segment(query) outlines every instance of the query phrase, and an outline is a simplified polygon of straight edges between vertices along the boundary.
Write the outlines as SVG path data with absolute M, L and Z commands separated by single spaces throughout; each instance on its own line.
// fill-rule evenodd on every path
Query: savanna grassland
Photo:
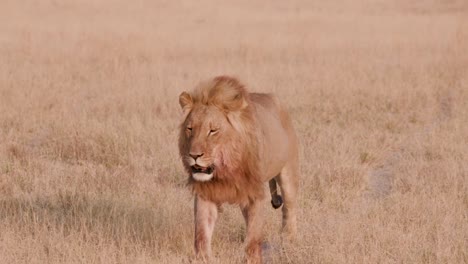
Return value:
M 301 176 L 298 246 L 282 250 L 280 233 L 281 217 L 265 200 L 266 259 L 272 263 L 468 263 L 468 3 L 462 0 L 388 1 L 183 1 L 64 0 L 24 1 L 3 0 L 0 7 L 0 263 L 189 263 L 193 257 L 193 198 L 188 189 L 177 149 L 177 130 L 182 117 L 177 96 L 202 80 L 221 74 L 237 75 L 252 91 L 275 92 L 288 107 L 300 140 Z M 214 263 L 242 263 L 245 224 L 237 207 L 226 205 L 214 232 Z

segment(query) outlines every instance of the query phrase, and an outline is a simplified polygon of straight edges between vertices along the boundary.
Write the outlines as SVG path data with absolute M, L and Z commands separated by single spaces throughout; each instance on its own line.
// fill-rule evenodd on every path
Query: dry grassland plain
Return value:
M 178 102 L 180 92 L 190 89 L 200 81 L 221 74 L 237 75 L 252 91 L 277 93 L 288 107 L 300 140 L 301 182 L 298 246 L 284 250 L 281 246 L 281 214 L 265 201 L 267 260 L 272 263 L 468 263 L 468 3 L 462 0 L 312 1 L 193 1 L 53 0 L 3 0 L 0 9 L 0 263 L 189 263 L 193 257 L 193 198 L 187 186 L 177 148 L 177 131 L 182 117 Z M 239 208 L 225 204 L 214 234 L 214 263 L 242 263 L 245 228 Z

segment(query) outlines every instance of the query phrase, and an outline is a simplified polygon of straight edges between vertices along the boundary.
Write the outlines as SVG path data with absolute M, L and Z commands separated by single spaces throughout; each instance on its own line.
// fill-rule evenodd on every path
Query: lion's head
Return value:
M 239 202 L 255 198 L 262 195 L 259 189 L 257 164 L 258 154 L 254 115 L 252 114 L 253 108 L 248 94 L 242 85 L 234 78 L 222 76 L 199 84 L 192 93 L 183 92 L 179 98 L 179 102 L 184 112 L 184 120 L 181 124 L 179 138 L 179 148 L 184 166 L 189 176 L 189 181 L 196 193 L 212 200 L 216 200 L 220 202 Z

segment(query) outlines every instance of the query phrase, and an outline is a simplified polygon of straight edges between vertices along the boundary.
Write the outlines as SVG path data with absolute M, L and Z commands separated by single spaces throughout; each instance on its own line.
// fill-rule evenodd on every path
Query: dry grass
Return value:
M 200 80 L 224 73 L 239 76 L 252 90 L 276 92 L 288 105 L 301 141 L 302 176 L 299 224 L 299 245 L 296 249 L 280 250 L 280 215 L 265 202 L 270 261 L 274 263 L 468 263 L 468 4 L 464 1 L 372 1 L 246 1 L 222 2 L 205 0 L 175 4 L 169 1 L 72 0 L 58 1 L 3 1 L 0 12 L 0 258 L 2 263 L 188 263 L 193 256 L 192 198 L 186 187 L 176 145 L 177 127 L 181 117 L 177 97 L 182 90 L 191 88 Z M 214 252 L 219 263 L 238 263 L 242 261 L 243 221 L 236 207 L 226 206 L 215 231 Z

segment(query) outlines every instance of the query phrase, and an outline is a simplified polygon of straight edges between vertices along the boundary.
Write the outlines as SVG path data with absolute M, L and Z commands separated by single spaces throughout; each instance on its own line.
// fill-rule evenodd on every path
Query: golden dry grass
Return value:
M 192 200 L 178 155 L 176 140 L 181 115 L 178 105 L 178 94 L 201 80 L 220 74 L 236 75 L 253 90 L 276 92 L 289 107 L 301 142 L 301 185 L 298 248 L 280 250 L 280 214 L 265 202 L 267 239 L 271 248 L 266 253 L 271 263 L 468 263 L 468 5 L 464 0 L 411 2 L 400 0 L 374 1 L 196 1 L 192 2 L 103 0 L 21 1 L 5 0 L 1 5 L 0 15 L 0 263 L 188 263 L 193 256 Z M 214 248 L 216 263 L 238 263 L 242 261 L 243 220 L 236 206 L 225 206 L 215 231 Z

